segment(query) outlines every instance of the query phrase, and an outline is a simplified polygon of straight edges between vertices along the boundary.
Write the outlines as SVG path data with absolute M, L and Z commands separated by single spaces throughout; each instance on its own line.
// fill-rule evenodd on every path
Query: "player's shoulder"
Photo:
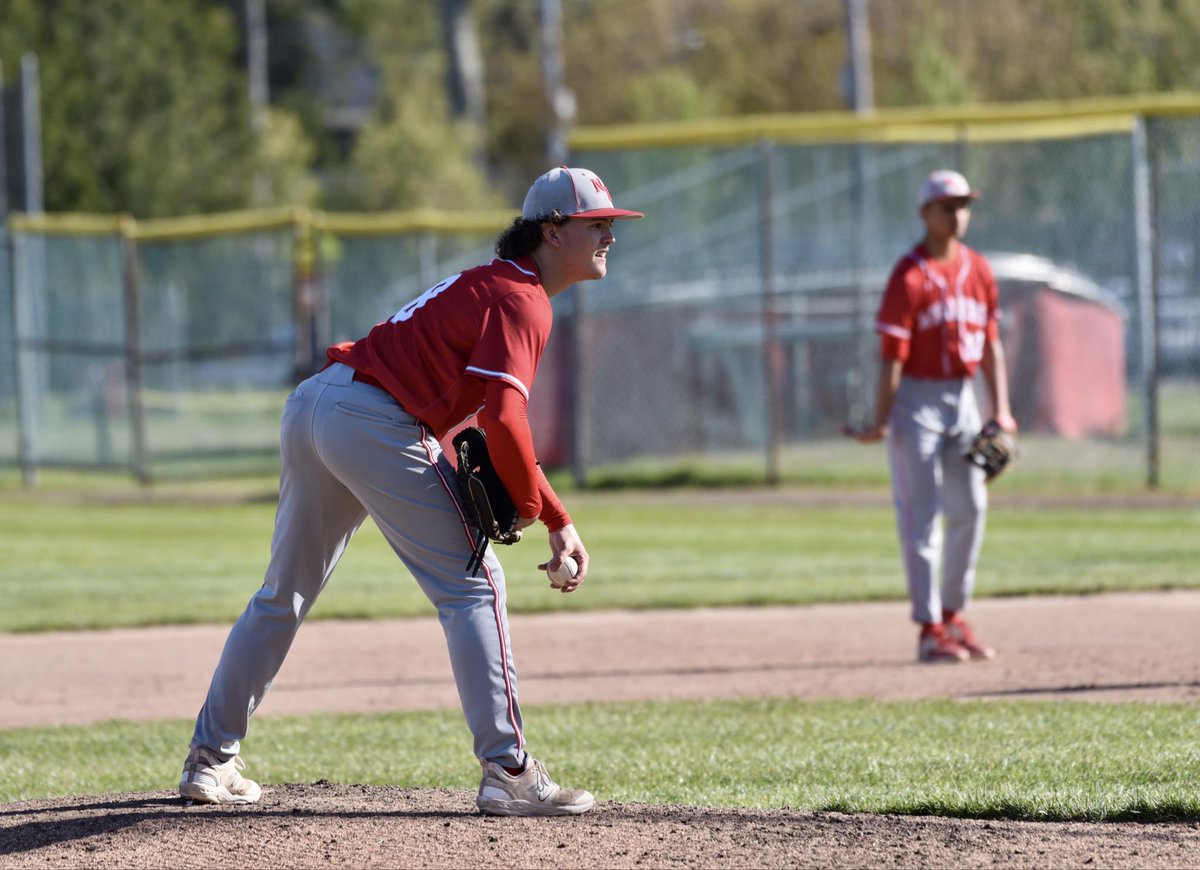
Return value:
M 515 260 L 498 259 L 493 262 L 496 272 L 493 300 L 497 302 L 502 300 L 506 306 L 528 309 L 530 308 L 550 310 L 550 300 L 541 282 L 537 267 L 532 258 L 519 258 Z
M 464 278 L 494 299 L 513 293 L 539 295 L 546 299 L 535 264 L 530 257 L 513 260 L 497 258 L 487 264 L 481 265 L 464 273 Z
M 542 285 L 533 258 L 520 258 L 509 260 L 498 258 L 467 273 L 479 309 L 491 311 L 503 323 L 523 323 L 541 330 L 549 330 L 553 317 L 550 301 Z
M 972 269 L 990 278 L 993 276 L 993 270 L 989 260 L 984 254 L 964 244 L 960 243 L 963 252 L 963 256 L 967 257 L 970 261 Z
M 510 259 L 496 257 L 486 264 L 478 266 L 474 271 L 495 281 L 509 283 L 517 285 L 540 286 L 540 279 L 535 261 L 529 257 Z
M 894 264 L 889 277 L 889 283 L 907 280 L 911 277 L 914 280 L 919 280 L 922 273 L 921 265 L 922 261 L 920 246 L 916 246 L 899 257 Z

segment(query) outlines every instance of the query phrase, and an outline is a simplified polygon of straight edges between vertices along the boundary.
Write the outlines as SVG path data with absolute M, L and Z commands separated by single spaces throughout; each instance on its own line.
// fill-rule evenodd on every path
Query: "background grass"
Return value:
M 1194 739 L 1194 705 L 927 701 L 907 702 L 761 700 L 700 702 L 588 704 L 527 709 L 530 742 L 558 781 L 590 788 L 600 800 L 673 804 L 1053 820 L 1200 819 L 1200 748 Z M 330 781 L 420 787 L 477 788 L 478 774 L 465 724 L 457 710 L 392 714 L 259 718 L 243 748 L 250 776 L 267 783 Z M 190 721 L 0 731 L 0 802 L 52 796 L 174 789 L 191 730 Z
M 583 592 L 569 596 L 551 594 L 536 566 L 548 553 L 545 536 L 538 532 L 500 554 L 508 576 L 510 609 L 515 612 L 597 609 L 779 604 L 898 599 L 905 596 L 892 510 L 883 496 L 857 504 L 820 504 L 801 493 L 575 493 L 568 503 L 593 558 L 593 568 Z M 0 567 L 0 630 L 76 629 L 173 623 L 232 622 L 260 584 L 269 552 L 275 505 L 268 501 L 193 501 L 188 503 L 65 499 L 11 494 L 0 500 L 0 527 L 5 557 Z M 1081 593 L 1113 590 L 1200 586 L 1194 543 L 1200 530 L 1200 507 L 1092 509 L 1001 505 L 992 511 L 978 581 L 978 595 Z M 370 521 L 355 539 L 310 618 L 403 616 L 432 613 L 432 609 Z

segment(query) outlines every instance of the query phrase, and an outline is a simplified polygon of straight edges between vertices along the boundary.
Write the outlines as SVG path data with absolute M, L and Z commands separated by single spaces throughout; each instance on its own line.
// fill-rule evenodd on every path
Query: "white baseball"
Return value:
M 561 560 L 561 565 L 557 571 L 547 569 L 547 573 L 554 584 L 560 586 L 565 584 L 576 577 L 578 571 L 578 567 L 574 558 L 568 555 L 564 555 Z

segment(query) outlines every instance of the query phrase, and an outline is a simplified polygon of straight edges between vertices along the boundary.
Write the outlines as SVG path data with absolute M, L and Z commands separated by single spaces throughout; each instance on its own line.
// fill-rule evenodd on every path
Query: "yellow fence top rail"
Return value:
M 35 214 L 12 213 L 9 217 L 8 222 L 11 230 L 66 235 L 112 235 L 127 232 L 127 226 L 131 219 L 122 215 L 82 214 L 64 213 Z
M 209 237 L 226 234 L 273 231 L 296 225 L 299 214 L 297 210 L 289 208 L 276 208 L 146 220 L 133 221 L 131 237 L 139 241 L 159 241 Z
M 8 220 L 12 231 L 53 235 L 117 235 L 141 242 L 170 241 L 279 230 L 291 228 L 298 232 L 313 230 L 348 236 L 387 235 L 417 232 L 495 234 L 505 228 L 519 213 L 519 209 L 507 210 L 449 212 L 430 210 L 371 213 L 332 213 L 293 208 L 277 208 L 158 219 L 138 220 L 126 215 L 52 213 L 44 214 L 11 214 Z
M 846 111 L 796 114 L 766 114 L 672 122 L 576 128 L 568 137 L 572 150 L 607 150 L 611 149 L 746 144 L 764 139 L 789 142 L 947 141 L 991 141 L 1085 136 L 1131 129 L 1136 117 L 1159 117 L 1200 116 L 1200 93 L 1182 92 L 1149 95 L 977 105 L 884 109 L 861 115 Z
M 313 212 L 313 227 L 318 230 L 335 234 L 350 235 L 378 235 L 425 231 L 438 232 L 498 233 L 519 216 L 520 209 L 516 208 L 511 211 L 452 212 L 424 209 L 401 212 L 367 213 L 339 213 Z
M 127 215 L 59 213 L 33 214 L 13 213 L 9 218 L 9 227 L 16 231 L 57 235 L 118 235 L 141 241 L 149 241 L 203 237 L 284 228 L 296 223 L 296 211 L 292 209 L 265 209 L 259 210 L 159 219 L 139 220 Z

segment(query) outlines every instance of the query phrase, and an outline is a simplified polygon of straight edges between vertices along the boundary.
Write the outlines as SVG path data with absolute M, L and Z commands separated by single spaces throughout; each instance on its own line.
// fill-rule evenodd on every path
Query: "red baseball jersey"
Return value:
M 365 338 L 329 347 L 328 360 L 342 362 L 378 380 L 408 412 L 427 424 L 439 440 L 482 407 L 487 379 L 500 379 L 517 388 L 527 400 L 540 358 L 552 328 L 552 309 L 532 258 L 517 261 L 497 260 L 443 280 L 371 330 Z
M 998 337 L 998 291 L 990 265 L 983 256 L 959 243 L 954 257 L 946 262 L 932 259 L 922 243 L 897 262 L 888 282 L 877 316 L 876 331 L 880 333 L 882 358 L 903 361 L 903 374 L 916 378 L 939 379 L 973 377 L 983 354 L 985 343 Z
M 329 362 L 341 362 L 376 380 L 411 414 L 426 424 L 439 440 L 482 408 L 490 382 L 501 382 L 519 392 L 521 399 L 509 404 L 501 419 L 513 437 L 493 444 L 493 461 L 523 516 L 539 515 L 554 530 L 570 520 L 537 467 L 524 410 L 553 322 L 552 308 L 532 257 L 509 261 L 500 259 L 447 278 L 401 308 L 393 317 L 373 327 L 363 339 L 333 345 L 326 351 Z

